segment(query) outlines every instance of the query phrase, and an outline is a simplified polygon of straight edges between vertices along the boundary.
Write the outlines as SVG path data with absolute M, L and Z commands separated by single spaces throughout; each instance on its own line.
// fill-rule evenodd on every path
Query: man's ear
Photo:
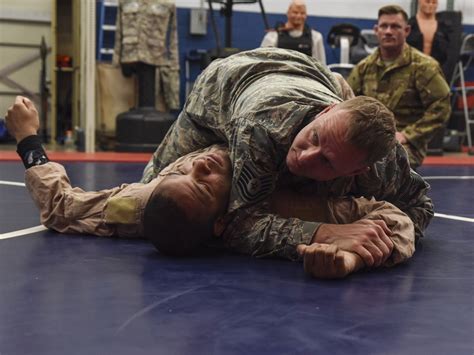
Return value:
M 224 216 L 221 216 L 217 218 L 217 219 L 214 223 L 213 231 L 214 235 L 215 236 L 219 236 L 224 232 L 226 225 L 225 219 Z
M 408 37 L 411 31 L 411 25 L 406 25 L 405 32 L 405 36 Z

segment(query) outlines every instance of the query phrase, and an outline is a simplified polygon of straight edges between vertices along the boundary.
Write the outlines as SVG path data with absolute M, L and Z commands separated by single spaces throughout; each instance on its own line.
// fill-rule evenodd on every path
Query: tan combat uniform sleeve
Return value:
M 62 233 L 70 233 L 91 234 L 99 236 L 109 236 L 113 235 L 115 231 L 113 227 L 104 223 L 102 216 L 108 198 L 118 192 L 121 188 L 117 188 L 95 192 L 86 192 L 79 188 L 72 188 L 68 177 L 63 166 L 53 162 L 32 167 L 26 170 L 25 175 L 25 184 L 33 200 L 40 211 L 40 217 L 41 223 L 47 227 Z
M 98 236 L 114 236 L 132 238 L 140 238 L 144 235 L 142 223 L 144 210 L 147 202 L 153 191 L 162 179 L 159 177 L 148 184 L 135 183 L 131 184 L 123 184 L 118 187 L 97 191 L 85 191 L 77 187 L 73 188 L 63 166 L 52 161 L 46 164 L 32 167 L 26 170 L 25 175 L 26 187 L 39 210 L 41 223 L 47 227 L 62 233 L 75 234 L 86 234 Z
M 392 232 L 390 238 L 394 244 L 394 248 L 391 255 L 383 265 L 389 267 L 406 261 L 412 256 L 415 250 L 415 235 L 414 224 L 408 216 L 395 206 L 385 201 L 377 201 L 374 199 L 369 200 L 365 198 L 342 198 L 340 199 L 330 199 L 328 202 L 328 223 L 339 224 L 346 224 L 354 222 L 361 219 L 380 220 L 384 221 Z
M 397 144 L 395 149 L 386 157 L 372 166 L 370 172 L 355 176 L 351 192 L 355 195 L 359 196 L 372 197 L 379 201 L 387 201 L 393 204 L 410 217 L 414 224 L 416 240 L 422 238 L 427 227 L 434 215 L 434 210 L 432 200 L 427 196 L 430 186 L 422 177 L 410 168 L 406 152 L 400 144 Z
M 384 220 L 392 232 L 391 239 L 394 244 L 394 248 L 391 255 L 384 264 L 384 266 L 392 266 L 404 262 L 412 256 L 415 250 L 415 235 L 414 224 L 408 216 L 395 206 L 385 201 L 377 201 L 374 199 L 348 197 L 332 198 L 324 198 L 317 195 L 305 194 L 289 190 L 281 190 L 272 195 L 270 202 L 272 211 L 285 218 L 299 218 L 306 221 L 316 221 L 320 223 L 341 224 L 349 224 L 362 219 L 379 220 Z

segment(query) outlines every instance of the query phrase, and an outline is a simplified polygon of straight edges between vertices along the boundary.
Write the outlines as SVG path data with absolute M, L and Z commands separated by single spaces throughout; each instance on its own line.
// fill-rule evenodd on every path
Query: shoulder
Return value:
M 376 51 L 363 59 L 354 67 L 360 72 L 363 72 L 373 65 L 375 65 L 378 55 L 378 50 L 376 50 Z
M 311 32 L 313 39 L 318 39 L 322 40 L 323 38 L 322 34 L 319 32 L 313 29 L 312 28 Z
M 442 72 L 439 63 L 433 58 L 423 53 L 417 49 L 411 46 L 408 46 L 408 50 L 410 50 L 410 55 L 413 69 L 414 69 L 419 73 L 425 73 L 422 75 L 428 75 L 432 76 Z
M 407 45 L 407 49 L 410 53 L 410 54 L 412 61 L 414 61 L 418 63 L 427 63 L 429 64 L 433 63 L 437 63 L 435 59 L 434 59 L 430 56 L 425 54 L 413 46 Z
M 270 40 L 275 39 L 278 37 L 278 32 L 275 30 L 270 30 L 264 35 L 264 39 Z

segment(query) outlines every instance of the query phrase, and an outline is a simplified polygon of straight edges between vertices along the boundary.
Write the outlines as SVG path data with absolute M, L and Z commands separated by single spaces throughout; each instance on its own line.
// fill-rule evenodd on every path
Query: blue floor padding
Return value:
M 474 223 L 435 217 L 414 257 L 406 264 L 390 269 L 359 273 L 340 281 L 322 281 L 309 278 L 303 272 L 302 264 L 279 260 L 259 259 L 213 251 L 199 258 L 176 259 L 160 256 L 146 241 L 84 236 L 69 236 L 47 231 L 0 241 L 0 355 L 25 354 L 262 354 L 472 354 L 474 327 Z M 139 179 L 142 164 L 67 163 L 73 183 L 87 189 L 105 188 Z M 39 225 L 37 212 L 23 188 L 0 185 L 1 233 Z M 439 213 L 473 217 L 474 180 L 431 180 L 432 195 Z M 425 175 L 474 175 L 474 167 L 462 168 L 423 167 L 420 171 Z M 18 164 L 1 162 L 0 180 L 22 181 L 23 169 Z

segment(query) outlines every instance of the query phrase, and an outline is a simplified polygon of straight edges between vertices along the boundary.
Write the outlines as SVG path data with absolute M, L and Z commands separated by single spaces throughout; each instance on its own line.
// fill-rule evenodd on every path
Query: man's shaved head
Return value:
M 306 1 L 304 0 L 292 0 L 289 5 L 289 9 L 290 8 L 293 6 L 306 6 Z

